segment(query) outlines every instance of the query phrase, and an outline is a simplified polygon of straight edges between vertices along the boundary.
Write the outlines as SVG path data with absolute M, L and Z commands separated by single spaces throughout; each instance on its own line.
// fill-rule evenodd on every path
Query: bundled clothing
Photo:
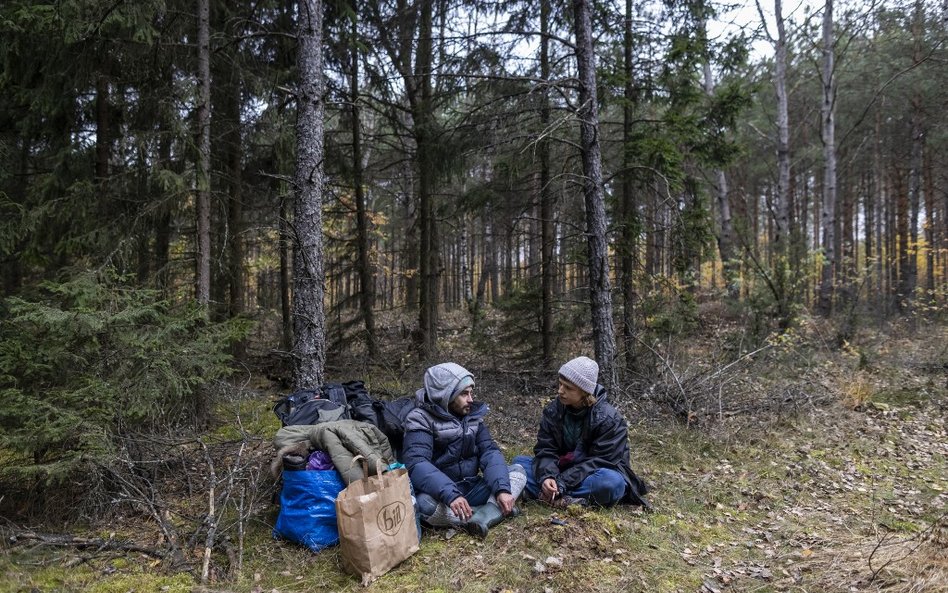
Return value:
M 632 470 L 629 461 L 630 453 L 627 424 L 619 412 L 609 403 L 607 393 L 601 385 L 596 384 L 592 394 L 596 401 L 592 406 L 577 409 L 566 406 L 558 398 L 548 404 L 543 411 L 533 458 L 519 456 L 513 460 L 527 469 L 528 482 L 526 488 L 530 495 L 538 497 L 543 481 L 549 478 L 555 479 L 560 494 L 581 498 L 602 506 L 625 502 L 650 507 L 644 497 L 648 487 Z
M 355 420 L 340 420 L 312 425 L 293 425 L 280 428 L 274 438 L 274 444 L 278 451 L 290 447 L 302 441 L 308 443 L 308 449 L 326 451 L 346 485 L 365 476 L 361 464 L 352 465 L 353 459 L 360 454 L 365 458 L 370 472 L 374 472 L 379 461 L 384 469 L 395 461 L 395 456 L 387 437 L 379 428 L 371 424 Z

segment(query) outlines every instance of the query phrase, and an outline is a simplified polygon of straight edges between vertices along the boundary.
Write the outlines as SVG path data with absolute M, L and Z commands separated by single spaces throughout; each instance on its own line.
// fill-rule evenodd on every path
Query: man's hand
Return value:
M 451 502 L 450 507 L 457 517 L 463 521 L 469 520 L 473 514 L 471 507 L 465 497 L 461 496 Z
M 506 492 L 501 492 L 496 495 L 496 501 L 504 516 L 508 516 L 513 511 L 515 500 L 511 494 Z
M 548 502 L 552 502 L 559 493 L 557 484 L 555 478 L 546 478 L 542 483 L 541 487 L 542 489 L 540 496 L 541 500 Z

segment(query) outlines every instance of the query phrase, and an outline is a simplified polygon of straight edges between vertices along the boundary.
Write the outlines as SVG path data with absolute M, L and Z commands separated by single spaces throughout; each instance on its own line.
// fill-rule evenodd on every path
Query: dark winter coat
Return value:
M 549 403 L 543 411 L 537 442 L 534 449 L 535 459 L 533 464 L 536 481 L 541 485 L 546 478 L 555 478 L 562 493 L 574 490 L 590 475 L 600 468 L 615 470 L 625 477 L 627 487 L 623 502 L 648 506 L 644 498 L 648 486 L 632 470 L 629 462 L 630 452 L 627 424 L 619 412 L 609 403 L 607 394 L 603 386 L 597 386 L 595 395 L 597 400 L 587 413 L 579 442 L 573 451 L 568 451 L 564 441 L 563 426 L 567 407 L 557 399 Z
M 416 490 L 425 493 L 447 505 L 463 494 L 456 484 L 463 479 L 477 477 L 481 471 L 493 494 L 510 491 L 509 475 L 506 462 L 484 422 L 489 407 L 483 402 L 474 402 L 469 414 L 459 418 L 447 410 L 453 390 L 450 380 L 444 389 L 420 389 L 416 395 L 419 406 L 409 414 L 406 420 L 402 459 L 409 471 L 411 480 Z

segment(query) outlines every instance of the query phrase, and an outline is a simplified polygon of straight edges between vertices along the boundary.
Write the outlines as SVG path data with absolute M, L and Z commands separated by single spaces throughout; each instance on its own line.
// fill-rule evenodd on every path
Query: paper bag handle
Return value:
M 366 477 L 370 476 L 368 467 L 368 463 L 366 459 L 363 455 L 360 454 L 353 457 L 349 470 L 353 467 L 357 461 L 362 460 L 363 471 Z M 376 474 L 383 488 L 385 483 L 382 479 L 382 462 L 381 458 L 376 458 Z

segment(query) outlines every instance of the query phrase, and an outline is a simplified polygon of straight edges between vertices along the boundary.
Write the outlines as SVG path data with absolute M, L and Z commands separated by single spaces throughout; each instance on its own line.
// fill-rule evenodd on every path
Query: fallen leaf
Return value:
M 704 592 L 711 593 L 721 593 L 721 589 L 717 585 L 717 584 L 710 580 L 705 579 L 703 582 L 702 588 Z

